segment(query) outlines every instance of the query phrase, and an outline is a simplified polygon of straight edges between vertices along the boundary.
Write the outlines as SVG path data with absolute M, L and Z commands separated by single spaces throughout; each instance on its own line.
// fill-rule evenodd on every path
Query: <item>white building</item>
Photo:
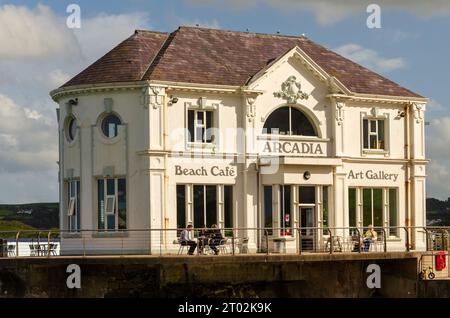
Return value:
M 181 228 L 190 223 L 197 227 L 216 224 L 221 228 L 283 228 L 268 231 L 270 243 L 273 238 L 285 239 L 288 249 L 295 249 L 298 232 L 291 227 L 356 227 L 363 231 L 370 224 L 385 229 L 388 249 L 405 249 L 407 231 L 400 227 L 425 227 L 425 174 L 424 115 L 426 99 L 350 61 L 304 37 L 283 36 L 186 27 L 181 27 L 172 33 L 138 31 L 64 85 L 50 93 L 59 106 L 60 190 L 60 224 L 65 233 L 61 243 L 62 253 L 123 253 L 148 253 L 150 248 L 154 251 L 177 249 L 172 243 L 177 231 L 162 233 L 156 230 Z M 426 245 L 423 230 L 409 228 L 409 242 L 412 249 L 422 249 Z M 321 243 L 323 230 L 305 231 L 301 233 L 305 249 Z M 249 237 L 249 248 L 254 251 L 266 242 L 254 230 L 240 230 L 236 235 Z M 350 229 L 335 229 L 332 234 L 347 236 Z M 138 229 L 153 229 L 152 236 L 147 232 Z M 91 231 L 80 234 L 80 229 Z

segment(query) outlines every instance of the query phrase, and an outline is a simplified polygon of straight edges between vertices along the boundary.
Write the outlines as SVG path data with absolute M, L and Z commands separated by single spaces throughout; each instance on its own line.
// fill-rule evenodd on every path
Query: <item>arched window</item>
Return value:
M 117 136 L 118 134 L 118 126 L 121 125 L 121 121 L 116 115 L 112 114 L 110 114 L 105 117 L 102 121 L 102 131 L 105 136 L 109 138 L 113 138 Z
M 263 133 L 270 134 L 290 135 L 311 136 L 318 136 L 311 121 L 299 110 L 293 107 L 288 106 L 284 106 L 279 108 L 270 114 L 265 122 L 264 126 Z

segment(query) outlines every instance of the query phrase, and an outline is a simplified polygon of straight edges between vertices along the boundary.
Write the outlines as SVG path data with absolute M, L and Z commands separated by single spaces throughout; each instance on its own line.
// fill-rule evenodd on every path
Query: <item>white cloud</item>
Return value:
M 145 13 L 134 13 L 115 15 L 100 14 L 90 18 L 82 18 L 82 28 L 78 30 L 67 29 L 65 17 L 56 15 L 48 6 L 38 5 L 34 8 L 11 5 L 0 5 L 0 117 L 2 121 L 0 128 L 0 190 L 0 202 L 19 202 L 54 201 L 58 200 L 57 176 L 58 144 L 57 139 L 58 135 L 55 111 L 56 105 L 48 96 L 49 91 L 56 88 L 132 34 L 134 29 L 149 28 L 149 19 Z
M 428 103 L 427 104 L 427 110 L 432 111 L 441 111 L 445 110 L 445 108 L 441 103 L 434 99 L 429 99 Z
M 80 52 L 77 46 L 72 45 L 75 39 L 73 35 L 67 28 L 61 27 L 61 23 L 62 19 L 58 19 L 48 7 L 40 4 L 34 9 L 30 9 L 24 6 L 4 5 L 0 7 L 0 44 L 0 59 L 4 60 L 7 59 L 43 58 L 64 54 L 79 54 Z
M 191 3 L 202 5 L 208 4 L 211 5 L 218 5 L 222 8 L 237 10 L 248 10 L 257 5 L 266 4 L 277 10 L 293 13 L 300 11 L 308 11 L 313 13 L 317 22 L 321 25 L 331 25 L 356 14 L 368 16 L 366 9 L 369 4 L 374 2 L 367 1 L 355 0 L 338 1 L 334 0 L 262 0 L 240 1 L 214 0 L 191 0 Z M 426 1 L 420 0 L 378 0 L 373 3 L 378 4 L 382 10 L 403 10 L 412 13 L 420 18 L 429 18 L 435 16 L 446 16 L 450 15 L 450 1 L 446 0 L 430 0 Z
M 128 37 L 137 29 L 145 29 L 149 27 L 149 19 L 148 14 L 137 12 L 135 13 L 113 15 L 109 15 L 102 13 L 92 18 L 86 19 L 82 19 L 82 25 L 80 29 L 74 29 L 74 33 L 77 39 L 85 58 L 91 62 L 99 58 Z
M 369 49 L 363 47 L 357 44 L 352 43 L 346 44 L 335 49 L 336 52 L 351 60 L 356 62 L 372 70 L 382 73 L 386 73 L 394 70 L 401 69 L 406 67 L 406 63 L 403 58 L 385 58 L 380 56 L 376 51 Z
M 450 189 L 450 184 L 449 180 L 450 176 L 450 117 L 444 117 L 430 121 L 430 126 L 426 126 L 426 148 L 427 156 L 431 161 L 427 168 L 427 190 L 428 196 L 436 197 L 442 199 L 446 199 L 449 197 Z

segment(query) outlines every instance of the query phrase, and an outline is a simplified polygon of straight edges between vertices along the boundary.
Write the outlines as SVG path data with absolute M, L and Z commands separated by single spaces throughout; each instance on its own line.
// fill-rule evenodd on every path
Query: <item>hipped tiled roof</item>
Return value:
M 188 83 L 243 86 L 259 71 L 272 61 L 296 46 L 303 50 L 312 60 L 331 76 L 335 77 L 351 91 L 355 93 L 397 96 L 402 97 L 421 97 L 421 96 L 343 57 L 336 53 L 317 44 L 305 37 L 274 35 L 219 30 L 194 27 L 181 27 L 171 33 L 164 33 L 138 30 L 131 36 L 61 87 L 77 85 L 149 80 L 156 80 Z

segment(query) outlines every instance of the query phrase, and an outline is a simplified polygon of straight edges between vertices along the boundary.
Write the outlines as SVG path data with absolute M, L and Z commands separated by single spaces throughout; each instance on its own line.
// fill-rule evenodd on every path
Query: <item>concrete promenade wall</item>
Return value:
M 203 297 L 422 297 L 418 293 L 417 267 L 418 257 L 415 253 L 372 253 L 368 254 L 350 254 L 280 255 L 195 256 L 190 257 L 168 256 L 164 257 L 150 256 L 99 256 L 73 257 L 65 256 L 49 258 L 40 257 L 24 258 L 8 258 L 0 259 L 0 296 L 5 297 Z M 69 275 L 66 271 L 68 264 L 78 264 L 81 269 L 81 289 L 68 289 L 65 281 Z M 366 271 L 368 264 L 378 264 L 381 269 L 381 289 L 369 289 L 365 283 L 369 274 Z

